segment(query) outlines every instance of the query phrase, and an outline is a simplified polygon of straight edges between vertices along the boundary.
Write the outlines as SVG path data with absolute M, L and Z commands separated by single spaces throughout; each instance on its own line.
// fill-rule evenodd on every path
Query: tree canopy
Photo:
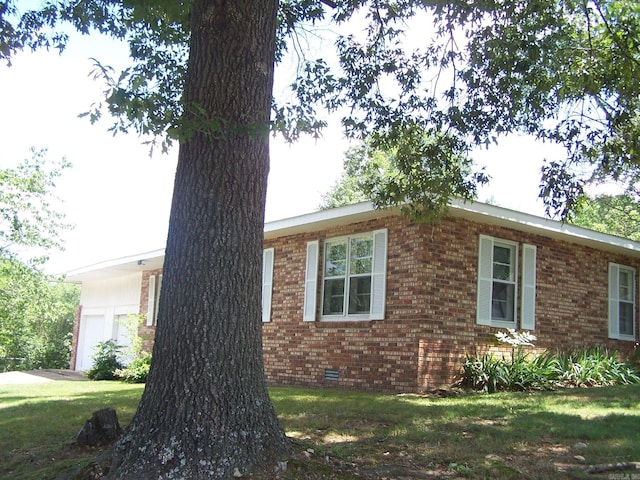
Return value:
M 65 222 L 65 216 L 56 209 L 52 203 L 59 201 L 54 193 L 56 179 L 71 165 L 67 161 L 54 162 L 47 159 L 45 150 L 32 150 L 32 156 L 18 164 L 15 168 L 0 168 L 0 241 L 0 257 L 15 258 L 18 253 L 28 250 L 27 256 L 36 252 L 45 252 L 50 249 L 62 249 L 61 232 L 71 226 Z
M 57 162 L 47 159 L 45 150 L 32 150 L 30 158 L 21 162 L 14 168 L 0 168 L 0 370 L 28 368 L 68 368 L 71 350 L 71 338 L 74 316 L 79 293 L 77 286 L 61 284 L 39 270 L 44 258 L 51 249 L 62 249 L 62 231 L 69 228 L 64 215 L 56 208 L 55 181 L 70 165 L 64 160 Z
M 370 137 L 374 148 L 406 148 L 415 131 L 423 132 L 435 142 L 432 150 L 467 156 L 474 146 L 491 144 L 510 132 L 521 132 L 565 146 L 567 156 L 547 160 L 541 179 L 541 190 L 550 214 L 568 215 L 573 210 L 587 183 L 613 178 L 632 184 L 637 181 L 640 89 L 640 8 L 635 0 L 602 0 L 579 2 L 562 0 L 467 2 L 417 1 L 288 0 L 279 2 L 276 61 L 295 50 L 301 57 L 290 98 L 273 99 L 270 128 L 293 140 L 304 132 L 319 135 L 329 113 L 340 117 L 347 135 L 362 139 Z M 115 118 L 113 129 L 160 136 L 165 143 L 199 129 L 221 130 L 224 119 L 207 118 L 194 104 L 190 124 L 185 126 L 181 96 L 185 77 L 190 25 L 190 2 L 114 2 L 77 0 L 46 4 L 41 10 L 19 12 L 15 1 L 6 2 L 0 14 L 0 56 L 9 59 L 19 48 L 44 46 L 63 50 L 67 37 L 61 29 L 48 28 L 66 20 L 84 34 L 95 30 L 129 41 L 133 64 L 121 73 L 96 63 L 96 74 L 106 80 L 105 98 L 86 113 L 94 120 L 107 112 Z M 299 39 L 318 25 L 332 27 L 335 52 L 324 51 L 321 58 L 310 58 L 294 46 L 304 44 Z M 417 141 L 414 151 L 423 146 Z M 443 196 L 449 192 L 431 192 Z
M 485 183 L 489 180 L 483 172 L 473 172 L 468 158 L 444 148 L 456 148 L 450 144 L 443 144 L 439 138 L 427 138 L 418 131 L 411 134 L 416 137 L 404 137 L 391 149 L 373 148 L 370 141 L 366 141 L 350 149 L 346 154 L 344 162 L 344 171 L 331 190 L 324 195 L 321 208 L 330 208 L 366 200 L 370 200 L 379 208 L 400 204 L 402 212 L 417 221 L 435 221 L 445 212 L 450 198 L 455 197 L 466 199 L 475 199 L 477 185 Z
M 572 223 L 597 231 L 630 239 L 636 241 L 640 241 L 640 203 L 636 195 L 628 193 L 616 195 L 600 195 L 583 199 L 576 210 Z

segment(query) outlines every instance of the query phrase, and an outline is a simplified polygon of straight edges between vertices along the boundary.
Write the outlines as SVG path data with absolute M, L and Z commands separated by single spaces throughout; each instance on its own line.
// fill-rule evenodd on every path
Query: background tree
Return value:
M 54 162 L 48 160 L 44 150 L 33 150 L 31 158 L 19 163 L 17 167 L 0 169 L 0 369 L 69 368 L 73 321 L 79 294 L 78 286 L 63 284 L 42 272 L 40 268 L 47 252 L 54 248 L 62 248 L 61 231 L 70 227 L 64 220 L 64 215 L 54 208 L 53 203 L 59 200 L 54 195 L 55 181 L 69 165 L 66 161 Z
M 443 143 L 440 138 L 426 138 L 416 130 L 415 138 L 406 134 L 386 150 L 381 147 L 373 148 L 370 141 L 366 141 L 358 146 L 352 148 L 346 153 L 343 173 L 328 193 L 323 196 L 322 208 L 331 208 L 367 200 L 371 200 L 377 208 L 400 205 L 403 212 L 418 221 L 433 221 L 446 212 L 450 197 L 457 197 L 469 200 L 475 198 L 477 185 L 487 183 L 488 177 L 482 172 L 473 172 L 470 158 L 449 149 L 455 149 L 455 145 Z
M 640 204 L 636 195 L 628 193 L 616 195 L 599 195 L 593 198 L 587 198 L 580 203 L 572 220 L 574 224 L 598 231 L 630 239 L 636 241 L 640 241 Z
M 79 300 L 79 289 L 77 285 L 66 284 L 43 273 L 32 266 L 16 259 L 0 258 L 0 371 L 46 368 L 69 368 L 72 334 L 75 310 Z
M 31 157 L 18 164 L 16 168 L 6 168 L 0 169 L 0 238 L 0 258 L 14 258 L 20 254 L 32 261 L 41 262 L 45 259 L 39 254 L 47 250 L 62 248 L 61 232 L 71 226 L 64 222 L 64 215 L 51 204 L 60 201 L 54 194 L 56 180 L 70 164 L 63 159 L 57 163 L 47 159 L 45 150 L 31 150 Z
M 441 164 L 458 165 L 457 156 L 468 157 L 473 146 L 490 144 L 508 132 L 522 132 L 565 145 L 568 157 L 547 163 L 541 187 L 551 212 L 568 215 L 580 197 L 586 180 L 612 176 L 633 181 L 638 160 L 639 44 L 639 8 L 633 0 L 572 2 L 559 0 L 472 2 L 313 0 L 207 0 L 114 3 L 106 0 L 65 0 L 18 16 L 14 2 L 5 2 L 0 9 L 0 54 L 8 58 L 22 47 L 64 47 L 65 35 L 49 28 L 66 20 L 84 34 L 94 29 L 129 41 L 134 65 L 118 76 L 98 63 L 96 73 L 107 81 L 106 100 L 88 112 L 93 120 L 107 111 L 116 117 L 115 129 L 163 135 L 163 141 L 181 140 L 165 261 L 164 287 L 160 302 L 154 358 L 147 387 L 130 429 L 114 451 L 112 476 L 134 478 L 221 478 L 250 469 L 287 451 L 287 444 L 268 401 L 262 370 L 260 331 L 260 265 L 268 157 L 268 130 L 271 112 L 271 128 L 293 140 L 303 133 L 317 134 L 325 124 L 321 109 L 341 115 L 347 135 L 371 141 L 374 148 L 406 150 L 407 171 L 419 171 L 432 152 Z M 290 101 L 271 101 L 273 66 L 305 23 L 334 22 L 336 55 L 302 61 Z M 424 213 L 447 204 L 451 189 L 443 183 L 425 182 L 434 190 L 422 195 Z M 423 36 L 412 44 L 406 33 L 410 31 Z

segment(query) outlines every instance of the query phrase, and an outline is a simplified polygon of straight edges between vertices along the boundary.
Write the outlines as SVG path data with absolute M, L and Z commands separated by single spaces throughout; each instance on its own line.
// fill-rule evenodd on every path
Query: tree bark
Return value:
M 261 278 L 264 214 L 269 163 L 268 130 L 273 78 L 277 0 L 194 0 L 192 6 L 190 55 L 183 98 L 185 111 L 170 220 L 152 365 L 146 388 L 133 420 L 113 450 L 110 478 L 161 479 L 170 478 L 207 479 L 231 477 L 236 470 L 244 473 L 268 462 L 275 462 L 291 449 L 268 397 L 262 361 Z

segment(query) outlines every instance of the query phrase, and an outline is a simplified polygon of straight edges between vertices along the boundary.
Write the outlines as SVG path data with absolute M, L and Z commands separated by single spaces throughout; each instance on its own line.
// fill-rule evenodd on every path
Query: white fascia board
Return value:
M 552 238 L 592 247 L 597 249 L 619 253 L 634 257 L 640 257 L 640 243 L 625 238 L 598 232 L 563 222 L 479 202 L 466 201 L 455 199 L 450 202 L 449 214 L 452 216 L 465 218 L 481 223 L 496 225 L 525 232 L 533 233 Z
M 152 251 L 101 262 L 67 272 L 65 276 L 65 281 L 71 283 L 80 283 L 84 281 L 100 279 L 131 273 L 162 268 L 164 261 L 164 248 Z
M 269 222 L 265 224 L 264 233 L 264 238 L 267 239 L 282 236 L 315 231 L 331 227 L 378 218 L 382 218 L 399 212 L 399 208 L 393 208 L 375 209 L 371 202 L 362 202 L 356 204 L 324 210 L 322 210 L 302 215 Z
M 486 224 L 494 225 L 584 245 L 597 249 L 619 253 L 640 259 L 640 243 L 623 238 L 594 231 L 562 222 L 480 202 L 452 199 L 450 205 L 448 215 Z M 318 231 L 322 229 L 389 216 L 400 213 L 400 207 L 376 209 L 370 201 L 355 204 L 268 222 L 264 227 L 264 238 L 268 239 L 288 235 Z M 102 262 L 68 272 L 66 276 L 66 282 L 79 283 L 85 280 L 111 277 L 119 274 L 161 268 L 164 260 L 164 249 L 154 251 Z

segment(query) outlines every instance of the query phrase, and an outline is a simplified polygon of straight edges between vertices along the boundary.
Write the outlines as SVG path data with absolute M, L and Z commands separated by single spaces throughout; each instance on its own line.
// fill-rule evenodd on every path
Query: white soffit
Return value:
M 109 260 L 66 272 L 65 281 L 71 283 L 78 283 L 86 281 L 108 278 L 162 268 L 164 261 L 164 249 L 157 250 L 130 256 Z

